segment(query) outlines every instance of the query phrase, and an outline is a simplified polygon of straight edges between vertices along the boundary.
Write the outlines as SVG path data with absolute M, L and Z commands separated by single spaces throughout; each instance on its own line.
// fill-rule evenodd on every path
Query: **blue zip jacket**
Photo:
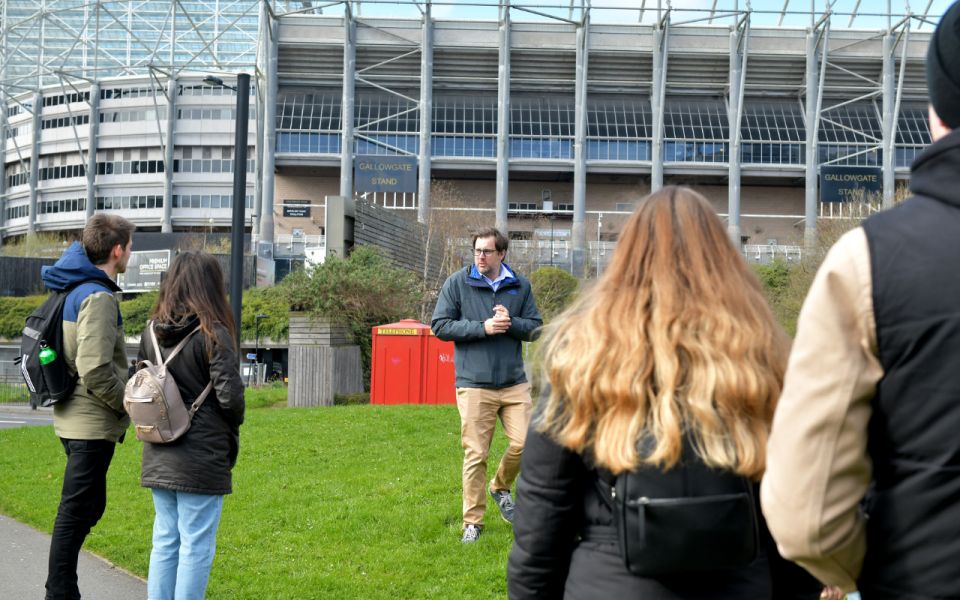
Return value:
M 528 280 L 518 275 L 504 279 L 495 293 L 475 267 L 471 265 L 451 275 L 443 285 L 431 322 L 432 331 L 439 339 L 455 342 L 456 387 L 498 389 L 526 382 L 522 353 L 522 341 L 532 341 L 542 321 Z M 484 321 L 494 315 L 493 307 L 499 304 L 507 308 L 511 318 L 511 327 L 503 334 L 488 336 L 484 330 Z M 508 266 L 511 273 L 516 272 Z

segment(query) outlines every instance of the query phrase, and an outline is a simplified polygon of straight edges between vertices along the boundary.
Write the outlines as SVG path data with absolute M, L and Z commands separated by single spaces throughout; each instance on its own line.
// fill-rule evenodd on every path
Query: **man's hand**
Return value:
M 843 600 L 847 595 L 841 591 L 840 588 L 828 586 L 824 587 L 820 595 L 820 600 Z
M 489 336 L 501 334 L 505 333 L 509 328 L 511 324 L 511 320 L 507 309 L 501 305 L 494 306 L 494 316 L 484 321 L 484 331 Z

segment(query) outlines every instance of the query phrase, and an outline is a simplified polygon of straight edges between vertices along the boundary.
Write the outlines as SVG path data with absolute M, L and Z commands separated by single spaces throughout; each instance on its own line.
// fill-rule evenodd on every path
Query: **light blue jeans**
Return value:
M 216 549 L 216 534 L 222 512 L 223 496 L 198 494 L 157 489 L 152 489 L 156 515 L 153 532 L 153 542 L 148 575 L 148 600 L 203 600 Z

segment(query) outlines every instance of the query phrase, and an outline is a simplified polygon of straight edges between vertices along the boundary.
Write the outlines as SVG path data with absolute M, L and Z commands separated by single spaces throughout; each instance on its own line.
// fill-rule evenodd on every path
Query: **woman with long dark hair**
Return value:
M 756 505 L 755 488 L 764 471 L 766 443 L 785 368 L 789 341 L 769 310 L 758 283 L 706 198 L 686 187 L 668 187 L 643 199 L 624 227 L 610 263 L 596 285 L 546 329 L 543 367 L 548 385 L 528 432 L 520 475 L 514 527 L 515 541 L 509 560 L 508 585 L 510 598 L 628 598 L 668 600 L 684 598 L 817 598 L 821 586 L 778 556 Z M 720 543 L 730 544 L 730 555 L 706 556 Z M 617 492 L 640 490 L 637 496 L 619 497 Z M 708 524 L 685 521 L 692 514 Z M 742 531 L 730 529 L 730 523 L 743 523 Z M 684 547 L 684 540 L 707 541 Z M 711 509 L 725 518 L 712 519 Z
M 166 444 L 144 443 L 141 486 L 151 488 L 156 512 L 148 579 L 148 600 L 184 600 L 204 597 L 215 551 L 216 533 L 222 510 L 224 496 L 232 491 L 231 473 L 239 452 L 239 429 L 244 417 L 244 398 L 235 338 L 235 324 L 228 306 L 222 270 L 215 257 L 201 252 L 180 252 L 173 261 L 161 285 L 158 299 L 149 323 L 141 338 L 138 359 L 161 364 L 182 341 L 186 340 L 180 351 L 167 365 L 188 408 L 211 385 L 211 389 L 193 417 L 190 429 L 181 438 Z

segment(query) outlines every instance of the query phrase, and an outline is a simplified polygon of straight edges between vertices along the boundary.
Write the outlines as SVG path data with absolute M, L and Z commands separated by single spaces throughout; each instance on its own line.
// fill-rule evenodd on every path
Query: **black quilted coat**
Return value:
M 755 561 L 743 569 L 659 580 L 634 576 L 626 568 L 620 556 L 612 510 L 599 494 L 595 481 L 597 473 L 581 456 L 568 450 L 537 430 L 534 419 L 527 434 L 518 484 L 514 529 L 515 539 L 508 563 L 508 594 L 510 599 L 551 600 L 626 599 L 649 600 L 798 600 L 818 598 L 822 586 L 801 569 L 780 557 L 761 517 L 761 549 Z
M 221 495 L 232 493 L 231 472 L 239 453 L 239 429 L 244 417 L 244 388 L 240 374 L 238 357 L 233 348 L 230 332 L 224 327 L 216 327 L 217 340 L 212 358 L 208 358 L 203 331 L 196 332 L 168 366 L 180 390 L 183 400 L 189 407 L 212 379 L 214 388 L 195 415 L 190 430 L 176 441 L 166 444 L 144 443 L 142 462 L 141 486 L 145 487 L 202 494 Z M 198 320 L 194 315 L 173 323 L 158 323 L 155 328 L 162 355 L 167 356 L 181 339 L 197 326 Z M 138 359 L 147 359 L 156 364 L 160 363 L 146 331 L 141 338 Z

